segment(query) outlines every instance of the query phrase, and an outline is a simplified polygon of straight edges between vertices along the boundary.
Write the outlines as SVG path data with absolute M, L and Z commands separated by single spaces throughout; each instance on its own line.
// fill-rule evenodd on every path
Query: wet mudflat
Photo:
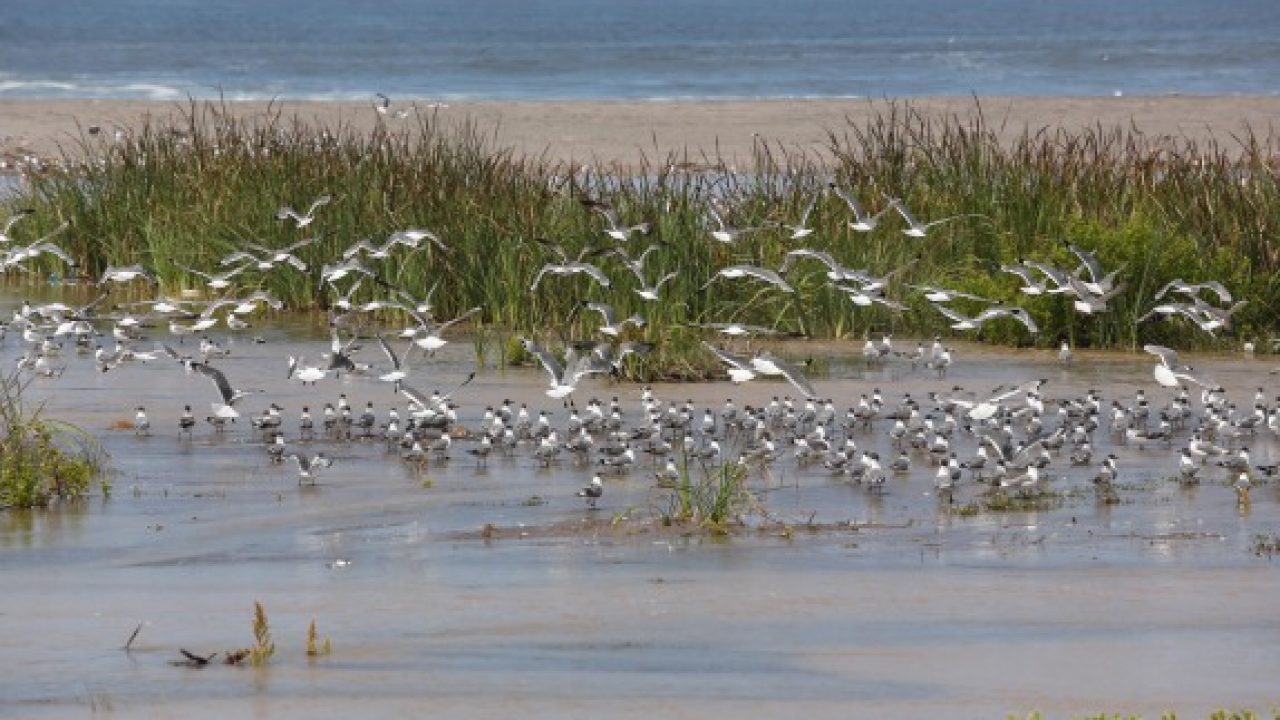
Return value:
M 1280 533 L 1278 483 L 1258 482 L 1247 507 L 1239 507 L 1227 473 L 1210 467 L 1196 488 L 1173 483 L 1179 445 L 1120 446 L 1119 504 L 1099 504 L 1088 479 L 1097 471 L 1056 461 L 1048 471 L 1061 498 L 1043 511 L 959 513 L 937 497 L 927 460 L 877 494 L 785 457 L 749 481 L 770 516 L 726 537 L 664 529 L 652 520 L 667 501 L 645 466 L 609 479 L 597 511 L 573 496 L 594 470 L 565 457 L 543 469 L 522 449 L 478 467 L 460 440 L 447 460 L 412 470 L 379 441 L 315 442 L 336 461 L 313 487 L 299 487 L 292 465 L 273 465 L 246 421 L 272 401 L 284 407 L 286 439 L 296 448 L 296 414 L 347 394 L 354 408 L 402 406 L 389 385 L 362 376 L 327 379 L 315 389 L 284 381 L 287 355 L 318 357 L 325 344 L 306 328 L 264 328 L 262 346 L 238 340 L 220 366 L 237 385 L 271 390 L 243 401 L 244 418 L 220 437 L 201 422 L 192 440 L 178 440 L 176 419 L 185 403 L 206 415 L 213 385 L 168 361 L 123 366 L 105 375 L 70 352 L 61 378 L 34 380 L 30 391 L 49 411 L 94 431 L 112 455 L 112 496 L 43 512 L 0 514 L 4 591 L 0 596 L 0 715 L 16 717 L 113 716 L 260 717 L 383 716 L 434 711 L 453 717 L 635 717 L 784 716 L 995 717 L 1037 709 L 1057 716 L 1104 710 L 1154 714 L 1171 708 L 1190 718 L 1226 704 L 1266 710 L 1280 702 L 1274 678 L 1280 655 L 1273 603 L 1280 585 L 1276 562 L 1253 552 L 1257 536 Z M 867 370 L 851 344 L 797 348 L 837 356 L 813 383 L 842 410 L 878 386 L 889 403 L 959 386 L 981 393 L 1001 384 L 1046 377 L 1045 397 L 1076 397 L 1091 388 L 1127 404 L 1142 386 L 1156 408 L 1173 396 L 1152 382 L 1150 355 L 1080 355 L 1071 367 L 1057 365 L 1052 353 L 960 346 L 946 379 L 901 364 Z M 544 395 L 544 373 L 534 368 L 488 368 L 456 395 L 462 427 L 478 427 L 484 408 L 510 398 L 563 424 L 568 411 Z M 253 600 L 265 605 L 278 652 L 266 668 L 173 668 L 179 647 L 207 653 L 248 646 Z M 761 383 L 653 385 L 660 399 L 717 408 L 730 396 L 740 407 L 792 392 L 788 385 Z M 1257 388 L 1276 395 L 1268 358 L 1190 357 L 1247 409 Z M 472 345 L 460 337 L 431 360 L 414 360 L 410 384 L 427 391 L 454 387 L 475 366 Z M 640 418 L 640 386 L 589 380 L 576 397 L 618 397 L 629 423 Z M 331 655 L 309 660 L 302 650 L 311 619 L 335 646 Z M 154 426 L 149 437 L 110 428 L 144 404 Z M 1275 463 L 1278 444 L 1266 430 L 1247 440 L 1255 463 Z M 883 420 L 856 441 L 892 458 Z M 119 649 L 139 622 L 146 623 L 129 654 Z M 21 343 L 11 335 L 0 354 L 10 364 Z M 966 481 L 955 498 L 962 504 L 979 492 Z M 366 347 L 359 359 L 381 362 L 377 347 Z M 486 524 L 509 531 L 486 540 Z

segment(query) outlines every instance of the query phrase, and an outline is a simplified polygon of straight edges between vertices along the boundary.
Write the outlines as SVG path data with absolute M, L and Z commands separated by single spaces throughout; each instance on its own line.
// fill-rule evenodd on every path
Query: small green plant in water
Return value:
M 690 460 L 686 455 L 679 461 L 679 477 L 670 491 L 666 508 L 660 514 L 665 525 L 691 524 L 715 531 L 724 531 L 728 523 L 744 511 L 750 508 L 754 499 L 744 485 L 749 473 L 749 466 L 741 463 L 712 464 L 698 463 L 696 474 L 690 468 Z
M 255 645 L 249 650 L 249 659 L 251 665 L 258 666 L 265 665 L 274 653 L 275 649 L 264 608 L 260 602 L 255 601 L 254 606 L 253 631 L 255 639 Z
M 319 643 L 317 633 L 315 621 L 313 617 L 308 629 L 306 644 L 306 655 L 309 657 L 316 657 L 332 653 L 332 646 L 329 638 L 325 637 L 323 643 Z
M 95 479 L 102 479 L 105 453 L 88 433 L 75 425 L 44 417 L 43 405 L 31 406 L 23 398 L 27 383 L 15 374 L 0 378 L 0 509 L 45 507 L 55 501 L 67 501 L 82 497 L 89 492 Z M 110 487 L 103 482 L 103 489 L 106 493 Z

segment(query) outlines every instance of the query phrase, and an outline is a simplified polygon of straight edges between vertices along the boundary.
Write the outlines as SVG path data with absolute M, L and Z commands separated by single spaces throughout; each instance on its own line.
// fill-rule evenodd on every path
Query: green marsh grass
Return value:
M 33 406 L 23 398 L 28 383 L 14 374 L 0 378 L 0 509 L 45 507 L 56 501 L 70 501 L 86 496 L 96 480 L 105 492 L 109 491 L 103 476 L 105 453 L 89 433 L 72 424 L 45 416 L 43 405 Z
M 893 104 L 867 121 L 830 129 L 824 150 L 804 153 L 758 142 L 751 167 L 732 171 L 716 156 L 644 158 L 637 167 L 572 166 L 514 153 L 474 126 L 423 114 L 415 124 L 358 132 L 347 126 L 317 127 L 276 111 L 245 118 L 222 104 L 192 102 L 176 125 L 142 125 L 120 142 L 89 136 L 68 153 L 66 169 L 35 173 L 13 205 L 35 208 L 32 228 L 52 228 L 64 218 L 73 226 L 63 242 L 92 278 L 107 264 L 141 263 L 155 269 L 166 292 L 203 286 L 178 265 L 207 269 L 248 240 L 279 248 L 306 235 L 274 215 L 279 205 L 303 206 L 322 193 L 334 196 L 310 228 L 320 239 L 300 253 L 310 269 L 244 274 L 246 290 L 264 286 L 296 310 L 324 308 L 332 298 L 319 283 L 319 268 L 355 241 L 413 227 L 431 228 L 451 247 L 446 253 L 426 244 L 375 265 L 383 279 L 421 297 L 437 282 L 436 315 L 448 319 L 477 304 L 485 309 L 477 321 L 502 336 L 525 335 L 548 341 L 589 335 L 600 322 L 594 313 L 572 312 L 581 300 L 609 301 L 624 315 L 641 311 L 650 322 L 638 336 L 660 343 L 658 356 L 630 367 L 636 377 L 699 377 L 718 372 L 686 323 L 737 321 L 827 338 L 860 338 L 870 331 L 947 335 L 945 319 L 905 286 L 931 282 L 1028 307 L 1042 327 L 1035 338 L 1014 322 L 987 324 L 978 339 L 1004 344 L 1054 344 L 1063 336 L 1082 346 L 1133 348 L 1145 342 L 1200 348 L 1225 344 L 1176 319 L 1135 324 L 1168 279 L 1218 279 L 1250 303 L 1236 316 L 1233 337 L 1261 338 L 1276 334 L 1280 308 L 1280 207 L 1274 134 L 1245 133 L 1210 142 L 1151 136 L 1134 127 L 1026 131 L 1010 140 L 986 119 L 978 103 L 967 116 L 927 117 L 907 104 Z M 799 292 L 789 296 L 749 281 L 706 280 L 730 262 L 778 267 L 794 244 L 776 223 L 796 221 L 811 197 L 832 179 L 878 210 L 886 193 L 899 196 L 924 219 L 964 214 L 920 239 L 906 238 L 896 215 L 867 235 L 847 228 L 848 210 L 833 194 L 821 198 L 810 221 L 817 231 L 803 245 L 831 252 L 842 264 L 880 274 L 912 262 L 891 284 L 890 294 L 910 306 L 904 313 L 855 306 L 827 282 L 822 265 L 802 260 L 788 278 Z M 584 195 L 610 201 L 626 223 L 651 222 L 652 235 L 627 243 L 634 254 L 651 241 L 662 242 L 645 269 L 650 279 L 679 268 L 657 303 L 645 303 L 634 293 L 635 281 L 615 257 L 595 257 L 614 282 L 605 289 L 582 277 L 546 277 L 535 294 L 528 290 L 537 269 L 554 258 L 540 238 L 560 244 L 570 256 L 618 244 L 603 234 L 601 220 L 577 202 Z M 1105 267 L 1123 265 L 1126 290 L 1101 317 L 1079 317 L 1062 297 L 1027 298 L 998 266 L 1028 257 L 1075 269 L 1068 241 L 1096 251 Z M 761 228 L 730 247 L 710 240 L 704 208 L 712 197 L 725 201 L 735 226 Z M 371 281 L 360 288 L 356 301 L 386 296 Z

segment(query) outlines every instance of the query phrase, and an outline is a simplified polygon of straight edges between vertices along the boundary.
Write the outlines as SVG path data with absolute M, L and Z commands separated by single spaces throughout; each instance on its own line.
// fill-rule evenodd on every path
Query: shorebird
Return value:
M 293 453 L 285 457 L 294 460 L 298 468 L 298 481 L 300 486 L 304 481 L 308 481 L 315 486 L 317 476 L 321 470 L 332 466 L 332 461 L 321 452 L 309 458 Z
M 971 330 L 980 328 L 985 322 L 995 319 L 1009 317 L 1022 323 L 1030 333 L 1034 334 L 1038 333 L 1038 327 L 1034 320 L 1023 308 L 1005 305 L 996 305 L 987 308 L 977 315 L 972 317 L 966 316 L 951 308 L 936 303 L 933 307 L 952 321 L 951 328 L 958 330 Z
M 442 337 L 443 332 L 450 327 L 476 314 L 483 308 L 477 306 L 446 322 L 432 324 L 419 317 L 418 331 L 414 334 L 413 344 L 430 354 L 449 342 Z
M 727 365 L 729 376 L 732 382 L 738 384 L 749 381 L 755 378 L 757 373 L 753 370 L 751 360 L 728 353 L 703 340 L 703 345 L 719 359 Z
M 128 266 L 108 266 L 104 271 L 97 284 L 100 286 L 109 283 L 122 283 L 129 282 L 135 279 L 141 278 L 152 284 L 158 283 L 155 277 L 140 265 L 135 264 Z
M 1100 294 L 1093 291 L 1090 287 L 1099 287 L 1095 284 L 1091 286 L 1074 276 L 1068 278 L 1070 288 L 1078 296 L 1073 302 L 1074 309 L 1083 314 L 1095 314 L 1106 310 L 1108 301 L 1123 291 L 1125 287 L 1123 283 L 1110 288 Z
M 576 496 L 586 498 L 587 505 L 592 509 L 596 508 L 597 500 L 603 495 L 603 482 L 599 474 L 595 474 L 592 478 L 589 484 L 578 491 Z
M 317 241 L 314 237 L 299 241 L 279 250 L 272 250 L 255 243 L 246 243 L 250 250 L 238 250 L 231 253 L 220 260 L 220 266 L 227 266 L 243 261 L 248 261 L 260 271 L 265 273 L 280 264 L 286 263 L 305 273 L 307 266 L 303 261 L 294 255 L 293 251 L 309 245 Z
M 760 375 L 782 376 L 802 393 L 806 399 L 817 397 L 816 393 L 800 367 L 786 362 L 770 353 L 765 352 L 753 357 L 750 362 L 753 370 Z
M 711 231 L 711 236 L 720 243 L 733 244 L 740 236 L 759 230 L 759 227 L 737 228 L 726 221 L 724 214 L 714 201 L 707 204 L 707 213 L 716 224 L 716 228 Z
M 650 224 L 646 222 L 628 226 L 623 225 L 616 209 L 609 204 L 586 197 L 580 197 L 579 201 L 585 208 L 602 216 L 609 226 L 605 229 L 605 234 L 617 241 L 624 242 L 634 233 L 647 234 L 650 230 Z
M 582 302 L 581 307 L 600 313 L 604 321 L 603 325 L 597 328 L 597 331 L 610 337 L 616 338 L 621 334 L 627 324 L 631 324 L 638 328 L 643 328 L 647 321 L 638 314 L 619 320 L 613 306 L 598 302 Z
M 954 220 L 967 217 L 979 217 L 975 214 L 963 214 L 951 216 L 923 223 L 916 219 L 899 198 L 890 197 L 888 200 L 889 206 L 896 210 L 908 224 L 908 228 L 903 231 L 905 235 L 917 238 L 924 238 L 929 229 Z
M 262 390 L 237 390 L 232 387 L 224 374 L 218 369 L 205 363 L 191 361 L 186 363 L 188 368 L 210 379 L 215 385 L 219 392 L 222 399 L 222 404 L 214 403 L 212 405 L 215 417 L 223 420 L 239 418 L 239 413 L 233 407 L 238 401 L 250 394 L 260 392 Z
M 1067 244 L 1068 249 L 1079 258 L 1082 264 L 1074 275 L 1079 276 L 1080 269 L 1086 270 L 1089 276 L 1088 280 L 1082 280 L 1084 286 L 1091 295 L 1106 295 L 1113 289 L 1115 278 L 1124 267 L 1118 268 L 1104 275 L 1096 255 L 1091 251 L 1085 250 L 1073 244 Z
M 1175 292 L 1192 297 L 1198 297 L 1203 290 L 1210 290 L 1216 294 L 1221 302 L 1229 304 L 1233 303 L 1233 296 L 1221 282 L 1212 280 L 1198 283 L 1188 283 L 1179 277 L 1165 284 L 1154 296 L 1154 300 L 1161 300 L 1168 292 Z
M 407 367 L 403 365 L 400 358 L 380 334 L 376 336 L 382 349 L 392 364 L 392 370 L 378 377 L 380 381 L 394 383 L 394 391 L 398 393 L 400 389 L 402 382 L 408 375 Z
M 722 268 L 702 286 L 703 290 L 716 279 L 722 277 L 732 279 L 751 277 L 770 283 L 778 287 L 784 292 L 793 293 L 794 289 L 776 272 L 768 269 L 749 265 L 733 265 Z
M 623 259 L 623 264 L 629 269 L 636 278 L 639 286 L 634 291 L 643 299 L 651 302 L 658 300 L 658 293 L 665 284 L 676 277 L 678 273 L 673 271 L 664 275 L 652 285 L 648 283 L 644 273 L 644 266 L 649 254 L 660 247 L 663 243 L 654 243 L 646 247 L 637 258 L 631 258 L 620 248 L 614 252 Z
M 543 277 L 548 274 L 563 276 L 578 274 L 585 274 L 603 287 L 609 287 L 611 283 L 608 277 L 597 266 L 581 261 L 567 261 L 562 263 L 547 263 L 539 271 L 530 286 L 530 290 L 536 290 Z
M 135 436 L 150 435 L 150 423 L 143 406 L 139 406 L 136 411 L 134 423 Z
M 305 357 L 299 357 L 289 356 L 288 361 L 289 370 L 286 379 L 298 379 L 305 387 L 308 383 L 314 386 L 317 382 L 327 376 L 329 370 L 314 366 L 310 366 L 304 365 Z
M 1159 360 L 1153 370 L 1154 379 L 1163 387 L 1178 387 L 1182 381 L 1191 382 L 1207 389 L 1213 389 L 1219 386 L 1207 383 L 1184 372 L 1182 367 L 1178 366 L 1178 355 L 1176 351 L 1160 345 L 1148 344 L 1143 347 L 1144 351 L 1157 356 Z
M 793 225 L 785 223 L 780 223 L 780 225 L 791 233 L 788 239 L 795 240 L 802 239 L 811 235 L 814 233 L 814 229 L 809 226 L 809 219 L 819 200 L 823 195 L 820 191 L 814 193 L 812 197 L 803 210 L 800 218 L 797 224 Z
M 254 262 L 246 262 L 220 274 L 211 274 L 179 264 L 174 263 L 176 267 L 188 273 L 205 279 L 207 287 L 214 290 L 222 290 L 230 287 L 232 278 L 255 264 Z
M 377 101 L 372 104 L 374 109 L 379 115 L 386 116 L 390 116 L 402 120 L 407 118 L 412 114 L 417 112 L 417 108 L 416 103 L 411 103 L 408 108 L 393 108 L 391 99 L 386 95 L 382 93 L 375 93 Z
M 989 299 L 963 292 L 953 290 L 934 285 L 919 285 L 909 284 L 908 287 L 921 291 L 926 300 L 932 303 L 947 303 L 957 299 L 965 299 L 988 303 L 993 302 Z
M 952 397 L 948 401 L 966 409 L 968 418 L 982 422 L 995 416 L 1001 408 L 1004 401 L 1018 395 L 1024 395 L 1038 390 L 1045 381 L 1038 379 L 1028 381 L 1010 389 L 1005 390 L 997 389 L 996 393 L 984 400 L 978 402 Z
M 807 258 L 817 260 L 825 265 L 828 269 L 826 277 L 833 282 L 850 281 L 867 283 L 871 280 L 865 271 L 850 269 L 838 262 L 833 256 L 826 252 L 809 248 L 798 248 L 788 252 L 778 272 L 783 275 L 789 272 L 797 260 Z
M 550 388 L 545 392 L 548 396 L 557 399 L 562 399 L 573 393 L 580 379 L 589 375 L 609 373 L 611 366 L 591 356 L 578 357 L 576 351 L 570 347 L 562 364 L 549 352 L 532 340 L 524 339 L 522 343 L 526 350 L 538 359 L 550 376 Z
M 332 200 L 332 196 L 328 194 L 320 196 L 313 201 L 308 208 L 305 214 L 300 214 L 289 206 L 282 206 L 277 210 L 276 217 L 279 220 L 292 219 L 298 229 L 306 227 L 312 223 L 314 219 L 314 215 L 318 208 L 327 204 Z
M 829 183 L 828 187 L 849 206 L 855 217 L 853 221 L 848 222 L 848 226 L 852 229 L 859 232 L 870 232 L 875 229 L 883 216 L 891 209 L 892 205 L 887 205 L 874 215 L 867 212 L 855 197 L 840 188 L 834 183 Z

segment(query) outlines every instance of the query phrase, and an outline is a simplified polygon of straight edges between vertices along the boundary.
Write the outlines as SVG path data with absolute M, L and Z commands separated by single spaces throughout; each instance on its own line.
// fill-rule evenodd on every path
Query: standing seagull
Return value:
M 588 485 L 577 492 L 577 497 L 581 497 L 586 498 L 587 503 L 590 508 L 595 509 L 597 500 L 602 497 L 603 491 L 603 482 L 599 474 L 595 474 L 592 478 L 589 485 Z
M 313 222 L 315 213 L 318 208 L 327 204 L 332 200 L 332 195 L 326 194 L 315 199 L 308 208 L 305 214 L 300 214 L 290 206 L 282 206 L 277 210 L 276 217 L 279 220 L 292 219 L 298 229 L 304 228 Z

